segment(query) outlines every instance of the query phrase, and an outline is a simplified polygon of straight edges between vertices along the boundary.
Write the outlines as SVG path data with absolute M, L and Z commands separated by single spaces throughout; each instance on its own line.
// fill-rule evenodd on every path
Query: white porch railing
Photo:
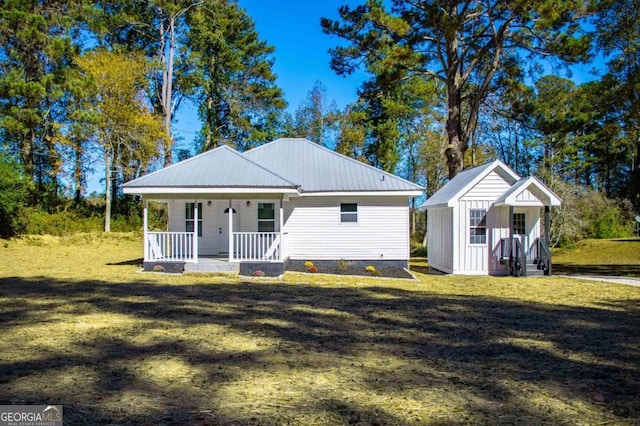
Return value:
M 195 262 L 194 241 L 194 232 L 147 232 L 145 244 L 146 248 L 145 253 L 146 261 L 172 261 Z
M 233 232 L 233 261 L 281 261 L 284 257 L 283 245 L 281 240 L 281 236 L 279 232 Z

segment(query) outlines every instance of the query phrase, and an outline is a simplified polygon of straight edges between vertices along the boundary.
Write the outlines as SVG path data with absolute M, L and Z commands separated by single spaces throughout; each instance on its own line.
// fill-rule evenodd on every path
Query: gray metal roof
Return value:
M 225 188 L 296 188 L 298 185 L 286 179 L 258 164 L 228 146 L 222 146 L 167 167 L 124 184 L 124 189 L 147 188 L 151 187 L 160 188 L 182 187 Z
M 300 138 L 282 138 L 250 150 L 242 154 L 246 158 L 250 159 L 285 178 L 300 185 L 302 192 L 328 192 L 389 191 L 423 191 L 422 187 L 409 181 L 330 150 L 306 139 Z
M 445 207 L 449 206 L 449 203 L 459 198 L 492 171 L 498 168 L 502 169 L 507 175 L 511 176 L 514 183 L 521 178 L 507 166 L 499 160 L 492 161 L 483 165 L 463 170 L 432 196 L 427 199 L 425 203 L 420 206 L 420 210 L 425 210 L 429 208 Z

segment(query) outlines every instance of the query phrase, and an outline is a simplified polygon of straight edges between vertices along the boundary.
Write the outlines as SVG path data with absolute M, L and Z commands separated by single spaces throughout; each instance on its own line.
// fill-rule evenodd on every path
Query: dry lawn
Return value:
M 67 424 L 277 424 L 442 425 L 465 424 L 640 424 L 640 288 L 556 278 L 490 278 L 419 275 L 419 281 L 298 274 L 288 274 L 283 281 L 216 276 L 145 274 L 137 272 L 142 243 L 137 235 L 82 235 L 65 239 L 43 238 L 10 242 L 0 249 L 0 404 L 62 403 Z

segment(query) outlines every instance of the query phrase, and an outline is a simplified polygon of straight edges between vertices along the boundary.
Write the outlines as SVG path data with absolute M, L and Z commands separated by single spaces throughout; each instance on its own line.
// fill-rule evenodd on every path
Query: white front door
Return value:
M 228 202 L 224 202 L 219 208 L 220 214 L 218 215 L 220 219 L 219 222 L 219 252 L 228 254 L 229 240 L 229 214 L 233 214 L 233 232 L 238 232 L 240 228 L 240 204 L 232 203 L 233 212 L 229 212 Z

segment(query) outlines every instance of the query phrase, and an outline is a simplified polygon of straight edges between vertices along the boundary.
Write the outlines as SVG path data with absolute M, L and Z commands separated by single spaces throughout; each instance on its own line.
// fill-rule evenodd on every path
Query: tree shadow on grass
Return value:
M 553 263 L 553 274 L 574 275 L 589 275 L 612 276 L 621 276 L 640 277 L 640 265 L 625 265 L 615 264 L 593 265 L 589 265 L 569 263 Z
M 525 303 L 508 299 L 437 294 L 386 287 L 323 288 L 305 284 L 263 283 L 181 285 L 87 281 L 72 284 L 48 279 L 0 278 L 0 298 L 11 300 L 10 306 L 0 305 L 0 332 L 5 338 L 0 355 L 0 403 L 61 403 L 72 422 L 90 419 L 95 424 L 169 423 L 174 424 L 274 424 L 292 422 L 354 424 L 533 423 L 572 424 L 576 422 L 632 421 L 640 417 L 640 300 L 612 301 L 597 308 Z M 49 331 L 51 341 L 38 334 Z

